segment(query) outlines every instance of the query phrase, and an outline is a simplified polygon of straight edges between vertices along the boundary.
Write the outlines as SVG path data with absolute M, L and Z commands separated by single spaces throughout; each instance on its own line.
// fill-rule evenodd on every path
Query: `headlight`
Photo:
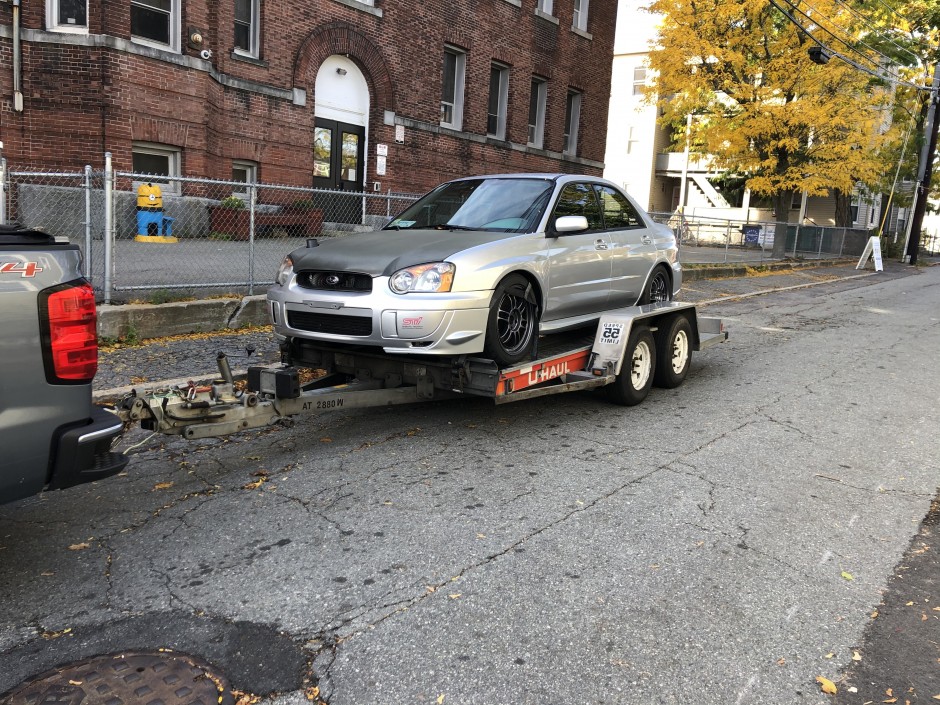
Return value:
M 393 292 L 401 294 L 411 292 L 438 293 L 451 291 L 455 269 L 453 264 L 445 262 L 413 266 L 397 271 L 390 277 L 389 284 Z
M 276 283 L 282 286 L 288 283 L 293 275 L 293 259 L 288 255 L 284 259 L 277 272 L 275 279 Z

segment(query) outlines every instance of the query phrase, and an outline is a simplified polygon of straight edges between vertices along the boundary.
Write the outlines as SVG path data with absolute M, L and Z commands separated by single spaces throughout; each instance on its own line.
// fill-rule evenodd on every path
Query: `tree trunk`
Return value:
M 835 227 L 852 227 L 853 221 L 851 211 L 851 193 L 846 193 L 838 189 L 834 189 L 833 194 L 835 201 Z
M 792 196 L 790 191 L 783 191 L 774 195 L 774 210 L 775 216 L 774 243 L 772 253 L 772 257 L 777 258 L 782 258 L 786 256 L 786 247 L 789 211 Z

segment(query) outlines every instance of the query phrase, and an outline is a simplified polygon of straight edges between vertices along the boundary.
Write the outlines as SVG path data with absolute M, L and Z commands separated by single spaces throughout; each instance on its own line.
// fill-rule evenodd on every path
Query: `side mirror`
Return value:
M 555 222 L 555 231 L 560 234 L 583 231 L 588 229 L 588 222 L 585 216 L 573 215 L 559 217 Z

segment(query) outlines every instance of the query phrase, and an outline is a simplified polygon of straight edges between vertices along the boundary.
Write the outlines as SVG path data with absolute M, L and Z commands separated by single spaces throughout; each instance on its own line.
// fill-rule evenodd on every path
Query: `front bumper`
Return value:
M 396 295 L 389 290 L 386 276 L 374 279 L 373 292 L 334 292 L 306 289 L 297 286 L 293 281 L 285 286 L 273 286 L 268 291 L 269 313 L 277 335 L 329 342 L 382 347 L 386 352 L 451 355 L 481 353 L 483 347 L 492 291 Z

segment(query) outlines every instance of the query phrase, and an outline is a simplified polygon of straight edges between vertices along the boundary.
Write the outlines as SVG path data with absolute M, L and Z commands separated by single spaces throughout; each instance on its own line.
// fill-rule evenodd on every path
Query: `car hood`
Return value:
M 520 233 L 428 229 L 430 230 L 386 230 L 352 234 L 335 238 L 321 239 L 316 247 L 298 249 L 291 253 L 295 272 L 308 270 L 357 272 L 375 276 L 389 276 L 400 269 L 414 265 L 447 260 L 458 252 L 482 245 L 514 237 L 518 237 Z

